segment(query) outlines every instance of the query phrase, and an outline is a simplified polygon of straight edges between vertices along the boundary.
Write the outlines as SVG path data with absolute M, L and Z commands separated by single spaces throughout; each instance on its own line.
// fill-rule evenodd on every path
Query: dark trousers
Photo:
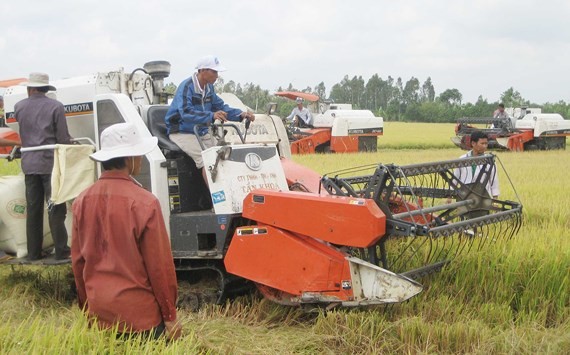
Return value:
M 51 174 L 25 175 L 25 179 L 27 210 L 26 228 L 28 259 L 33 260 L 40 259 L 42 250 L 43 240 L 43 231 L 44 201 L 47 202 L 51 195 Z M 61 204 L 49 206 L 48 213 L 49 225 L 55 247 L 55 255 L 56 259 L 63 259 L 69 256 L 70 250 L 67 245 L 68 237 L 67 231 L 64 223 L 67 211 L 65 203 Z
M 304 122 L 302 118 L 297 115 L 296 116 L 297 122 L 297 126 L 300 128 L 314 128 L 313 126 Z
M 149 340 L 156 340 L 160 338 L 165 332 L 166 328 L 164 322 L 161 322 L 158 326 L 146 331 L 135 333 L 137 332 L 128 333 L 130 332 L 121 333 L 117 333 L 117 339 L 127 340 L 134 337 L 138 337 L 142 339 Z

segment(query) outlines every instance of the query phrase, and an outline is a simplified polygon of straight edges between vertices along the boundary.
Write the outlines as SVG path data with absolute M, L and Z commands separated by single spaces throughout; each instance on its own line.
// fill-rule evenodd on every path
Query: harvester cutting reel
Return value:
M 402 166 L 383 164 L 356 168 L 340 172 L 333 177 L 325 176 L 322 180 L 322 189 L 333 195 L 359 197 L 374 200 L 386 216 L 386 234 L 373 246 L 366 248 L 352 248 L 353 255 L 383 268 L 411 278 L 416 278 L 438 270 L 457 255 L 484 248 L 488 244 L 510 238 L 518 232 L 522 223 L 522 203 L 492 198 L 490 189 L 498 175 L 495 155 L 484 155 L 477 157 Z M 519 199 L 509 178 L 509 186 L 503 182 L 502 194 Z

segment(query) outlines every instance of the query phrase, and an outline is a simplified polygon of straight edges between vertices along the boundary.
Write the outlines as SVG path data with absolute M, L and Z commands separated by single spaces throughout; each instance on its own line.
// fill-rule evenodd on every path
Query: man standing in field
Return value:
M 471 145 L 472 149 L 468 152 L 459 158 L 464 158 L 484 155 L 488 146 L 488 135 L 480 130 L 472 132 L 471 137 Z M 481 166 L 473 165 L 474 166 L 459 168 L 454 171 L 454 175 L 465 184 L 469 184 L 475 182 L 481 170 Z M 496 199 L 499 195 L 499 185 L 496 166 L 493 165 L 486 185 L 486 189 L 489 193 L 489 195 Z
M 78 196 L 73 205 L 72 266 L 78 293 L 79 305 L 103 328 L 111 328 L 117 325 L 120 334 L 136 333 L 157 338 L 166 331 L 170 339 L 177 339 L 181 333 L 176 311 L 177 283 L 169 239 L 158 199 L 151 193 L 142 188 L 131 176 L 140 173 L 142 156 L 154 149 L 157 143 L 157 137 L 143 137 L 132 123 L 123 123 L 110 126 L 101 133 L 101 150 L 91 155 L 92 159 L 102 162 L 103 173 L 98 181 Z
M 21 142 L 24 148 L 56 144 L 71 144 L 71 136 L 69 136 L 63 103 L 49 98 L 45 95 L 49 90 L 56 91 L 55 87 L 49 84 L 49 75 L 42 73 L 30 73 L 29 81 L 21 84 L 27 86 L 28 98 L 20 101 L 15 105 L 15 117 L 18 123 Z M 25 175 L 25 181 L 27 208 L 26 229 L 28 256 L 28 260 L 36 260 L 42 258 L 44 201 L 49 201 L 51 194 L 51 177 L 54 159 L 54 150 L 43 150 L 22 152 L 21 167 Z M 55 246 L 55 260 L 68 259 L 70 251 L 67 245 L 68 235 L 64 224 L 67 212 L 65 203 L 54 205 L 48 205 L 48 211 L 49 225 Z

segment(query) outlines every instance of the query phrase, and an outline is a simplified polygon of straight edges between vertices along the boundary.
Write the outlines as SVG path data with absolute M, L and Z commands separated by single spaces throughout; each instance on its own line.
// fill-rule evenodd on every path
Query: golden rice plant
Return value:
M 570 150 L 521 153 L 496 152 L 507 172 L 499 175 L 503 199 L 520 199 L 524 206 L 524 225 L 513 239 L 478 252 L 474 251 L 456 259 L 440 272 L 421 279 L 425 291 L 405 303 L 352 310 L 340 309 L 310 313 L 274 304 L 255 295 L 237 299 L 220 306 L 208 306 L 196 312 L 181 309 L 180 316 L 185 332 L 181 340 L 167 344 L 163 341 L 142 342 L 137 340 L 118 341 L 114 332 L 91 328 L 68 291 L 69 266 L 54 267 L 50 270 L 12 268 L 0 264 L 0 353 L 90 354 L 155 353 L 159 354 L 204 353 L 266 354 L 319 353 L 327 354 L 350 353 L 374 354 L 383 353 L 570 354 L 570 192 Z M 375 153 L 294 156 L 294 160 L 323 174 L 355 166 L 379 163 L 407 164 L 456 158 L 463 153 L 448 141 L 453 134 L 453 125 L 385 122 L 385 135 L 379 138 L 379 150 Z M 0 165 L 0 174 L 19 173 L 18 165 L 14 163 Z M 506 190 L 509 179 L 514 183 L 516 193 Z

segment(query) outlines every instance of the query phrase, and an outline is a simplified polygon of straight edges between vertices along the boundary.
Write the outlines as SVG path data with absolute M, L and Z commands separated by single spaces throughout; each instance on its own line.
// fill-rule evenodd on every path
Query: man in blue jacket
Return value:
M 229 107 L 215 92 L 213 85 L 218 77 L 218 73 L 226 69 L 221 66 L 217 57 L 211 55 L 201 58 L 196 67 L 197 71 L 189 78 L 183 81 L 178 88 L 165 118 L 167 128 L 171 140 L 193 159 L 198 169 L 202 169 L 202 174 L 207 183 L 201 152 L 202 150 L 198 139 L 202 141 L 206 149 L 217 144 L 216 139 L 210 131 L 209 127 L 200 127 L 197 138 L 193 129 L 196 124 L 205 124 L 209 126 L 216 120 L 223 122 L 230 121 L 239 121 L 246 119 L 252 121 L 256 118 L 253 113 Z

